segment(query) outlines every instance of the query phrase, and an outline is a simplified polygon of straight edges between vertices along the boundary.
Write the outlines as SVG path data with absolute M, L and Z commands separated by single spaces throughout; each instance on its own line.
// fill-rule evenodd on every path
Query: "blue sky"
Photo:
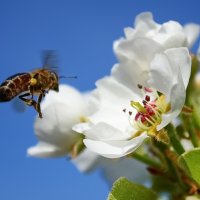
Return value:
M 154 19 L 158 22 L 162 23 L 169 20 L 176 20 L 183 24 L 190 22 L 200 23 L 199 0 L 184 1 L 180 0 L 167 0 L 163 1 L 149 0 L 122 0 L 83 1 L 79 0 L 20 0 L 16 1 L 12 0 L 0 0 L 0 80 L 2 81 L 9 76 L 21 72 L 25 72 L 41 66 L 41 51 L 45 49 L 53 49 L 57 51 L 59 56 L 59 67 L 60 75 L 77 75 L 79 79 L 73 80 L 62 80 L 62 82 L 72 85 L 82 91 L 90 90 L 94 88 L 95 81 L 100 78 L 109 73 L 112 66 L 116 61 L 112 48 L 113 41 L 123 36 L 123 28 L 127 26 L 132 26 L 135 16 L 141 12 L 146 11 L 151 11 L 154 15 Z M 1 130 L 0 135 L 0 199 L 5 200 L 27 200 L 41 200 L 45 199 L 52 200 L 77 199 L 91 200 L 101 200 L 106 199 L 108 193 L 109 187 L 102 177 L 99 170 L 89 175 L 82 174 L 69 162 L 65 158 L 55 159 L 44 159 L 28 158 L 26 155 L 26 149 L 37 142 L 33 128 L 33 124 L 36 114 L 34 110 L 29 108 L 23 113 L 18 113 L 14 112 L 10 103 L 0 103 L 1 116 L 0 119 Z

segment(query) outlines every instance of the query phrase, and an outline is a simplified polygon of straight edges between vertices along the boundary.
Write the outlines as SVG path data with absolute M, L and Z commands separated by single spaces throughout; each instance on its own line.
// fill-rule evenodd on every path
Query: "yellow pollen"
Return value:
M 35 78 L 31 78 L 30 81 L 30 85 L 33 86 L 37 84 L 37 80 Z
M 88 118 L 84 116 L 80 116 L 79 119 L 79 120 L 81 123 L 88 122 L 89 122 L 89 119 Z

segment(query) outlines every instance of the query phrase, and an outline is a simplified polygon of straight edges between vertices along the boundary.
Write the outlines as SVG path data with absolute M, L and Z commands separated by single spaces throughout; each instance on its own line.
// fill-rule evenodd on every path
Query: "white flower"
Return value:
M 122 40 L 118 43 L 117 52 L 120 58 L 121 63 L 114 66 L 111 77 L 107 77 L 97 82 L 97 89 L 100 100 L 100 109 L 94 114 L 89 117 L 90 123 L 76 125 L 73 129 L 84 134 L 87 138 L 83 141 L 89 149 L 103 156 L 110 158 L 122 157 L 136 150 L 143 142 L 147 135 L 154 135 L 173 120 L 180 113 L 185 101 L 186 89 L 189 80 L 191 67 L 191 59 L 187 48 L 175 48 L 164 50 L 161 45 L 151 39 L 143 38 L 139 38 L 132 40 Z M 125 107 L 129 116 L 122 113 Z
M 148 185 L 151 184 L 151 177 L 146 168 L 148 167 L 144 164 L 134 159 L 130 158 L 126 158 L 126 157 L 118 159 L 112 159 L 104 158 L 102 157 L 101 161 L 99 164 L 100 168 L 102 171 L 103 176 L 108 182 L 111 186 L 118 178 L 122 177 L 126 177 L 129 180 L 134 182 L 135 183 L 141 184 L 146 186 L 150 186 Z
M 151 39 L 162 45 L 165 49 L 169 48 L 178 47 L 182 47 L 186 46 L 190 48 L 195 42 L 199 36 L 200 30 L 200 26 L 197 24 L 192 23 L 186 24 L 183 28 L 178 22 L 174 21 L 169 21 L 165 23 L 161 24 L 156 23 L 153 18 L 152 13 L 148 12 L 144 12 L 136 16 L 135 23 L 135 28 L 128 27 L 124 29 L 125 35 L 128 40 L 137 38 L 144 37 Z
M 36 135 L 39 140 L 38 144 L 34 147 L 30 147 L 27 152 L 29 156 L 40 157 L 54 157 L 63 156 L 67 155 L 73 144 L 79 139 L 80 135 L 73 131 L 72 128 L 73 125 L 83 120 L 85 116 L 92 113 L 97 107 L 95 100 L 92 95 L 88 94 L 83 95 L 78 91 L 74 88 L 67 85 L 59 85 L 59 92 L 51 91 L 47 94 L 45 99 L 41 106 L 41 108 L 43 115 L 42 119 L 38 118 L 36 119 L 34 128 L 35 128 Z
M 102 157 L 95 153 L 94 153 L 87 149 L 85 149 L 82 153 L 78 154 L 80 155 L 74 159 L 70 160 L 77 167 L 80 172 L 90 172 L 96 169 L 100 169 L 103 176 L 103 177 L 109 185 L 112 185 L 118 178 L 123 176 L 130 180 L 134 181 L 136 183 L 144 184 L 148 184 L 150 181 L 150 175 L 146 169 L 147 166 L 134 159 L 130 158 L 110 159 Z M 133 172 L 134 169 L 134 174 Z
M 152 40 L 145 38 L 138 38 L 134 40 L 120 40 L 117 45 L 116 52 L 121 62 L 115 66 L 112 70 L 112 74 L 116 79 L 118 81 L 127 87 L 132 90 L 138 95 L 142 98 L 144 90 L 139 89 L 137 84 L 148 88 L 152 88 L 155 93 L 159 92 L 163 94 L 164 99 L 161 103 L 167 107 L 170 106 L 170 111 L 164 114 L 162 111 L 162 119 L 160 124 L 158 125 L 157 130 L 159 130 L 165 126 L 180 113 L 185 101 L 186 89 L 188 84 L 191 71 L 191 58 L 189 54 L 188 49 L 184 47 L 178 48 L 174 48 L 163 50 L 162 46 Z M 146 96 L 150 95 L 145 90 Z M 161 100 L 160 98 L 157 100 Z

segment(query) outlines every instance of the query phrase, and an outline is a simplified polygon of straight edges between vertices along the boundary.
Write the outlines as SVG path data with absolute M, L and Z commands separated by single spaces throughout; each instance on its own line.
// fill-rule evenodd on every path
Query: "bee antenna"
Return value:
M 64 78 L 68 78 L 77 79 L 77 76 L 59 76 L 60 79 Z

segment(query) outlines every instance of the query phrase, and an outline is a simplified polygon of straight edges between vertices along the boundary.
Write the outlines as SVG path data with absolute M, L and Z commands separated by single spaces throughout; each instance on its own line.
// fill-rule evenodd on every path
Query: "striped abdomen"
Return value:
M 29 73 L 18 73 L 6 79 L 0 86 L 0 102 L 9 101 L 21 93 L 27 91 L 28 89 L 29 83 L 31 76 Z

